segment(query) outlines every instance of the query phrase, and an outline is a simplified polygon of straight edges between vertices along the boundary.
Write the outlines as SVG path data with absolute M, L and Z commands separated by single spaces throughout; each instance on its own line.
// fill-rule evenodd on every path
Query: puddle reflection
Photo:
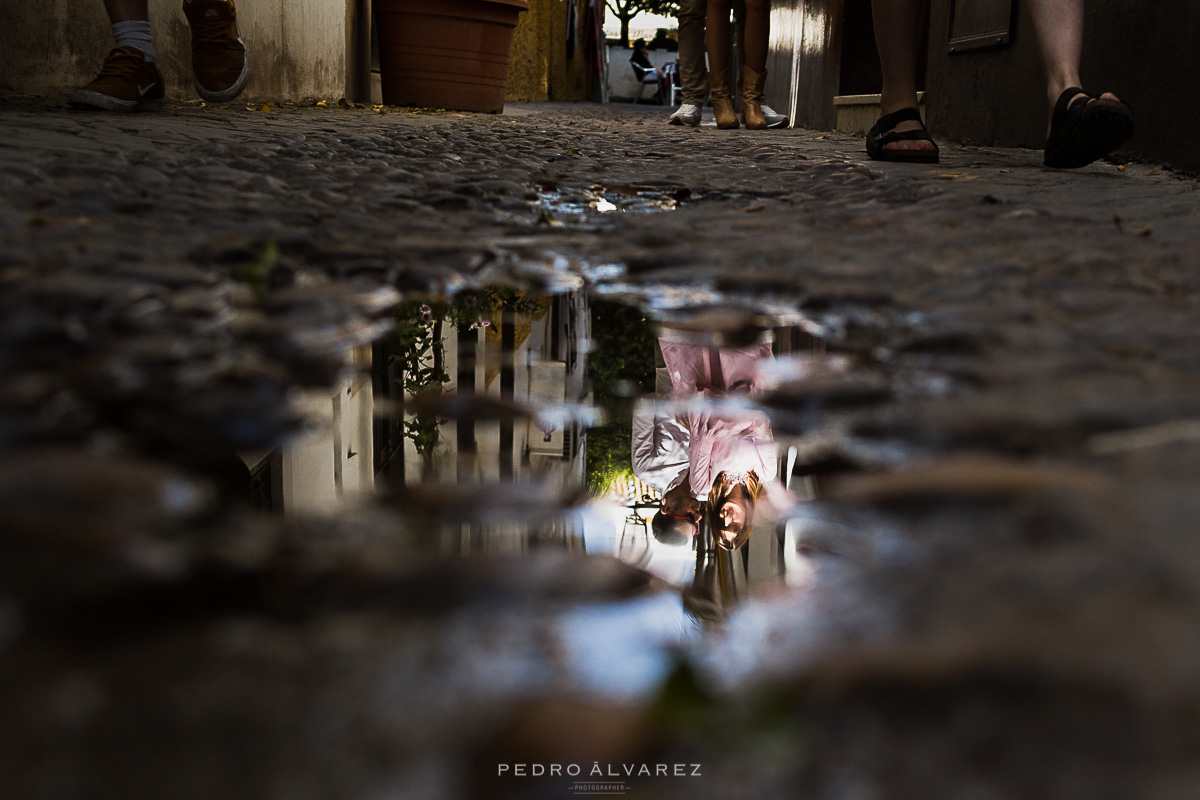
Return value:
M 728 609 L 762 587 L 804 584 L 811 569 L 788 537 L 783 515 L 807 489 L 792 485 L 788 448 L 777 442 L 769 417 L 756 402 L 779 376 L 777 356 L 804 350 L 809 338 L 795 328 L 775 328 L 749 311 L 716 309 L 651 318 L 635 307 L 591 300 L 582 291 L 552 295 L 493 288 L 447 299 L 409 300 L 396 309 L 394 334 L 352 354 L 344 384 L 331 396 L 313 396 L 304 405 L 317 431 L 270 455 L 251 458 L 258 506 L 285 513 L 336 513 L 347 504 L 384 501 L 431 533 L 423 543 L 439 555 L 462 556 L 514 553 L 540 548 L 615 557 L 672 587 L 676 630 L 722 621 Z
M 564 189 L 553 183 L 547 183 L 542 186 L 539 194 L 546 221 L 582 223 L 592 213 L 632 212 L 649 213 L 675 210 L 681 202 L 690 196 L 690 190 L 677 189 L 668 193 L 658 188 L 632 185 L 594 186 L 589 189 Z

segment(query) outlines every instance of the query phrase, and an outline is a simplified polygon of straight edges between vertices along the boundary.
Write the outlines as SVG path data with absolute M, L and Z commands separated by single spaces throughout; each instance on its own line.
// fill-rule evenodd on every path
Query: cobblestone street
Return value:
M 489 783 L 495 762 L 581 757 L 602 762 L 702 759 L 706 781 L 664 783 L 645 797 L 1190 799 L 1200 776 L 1200 293 L 1200 183 L 1159 165 L 1098 163 L 1074 172 L 1043 169 L 1039 151 L 944 145 L 939 166 L 869 162 L 860 137 L 795 129 L 756 132 L 668 127 L 662 108 L 587 104 L 513 104 L 500 116 L 369 108 L 172 104 L 164 114 L 90 115 L 39 99 L 0 104 L 0 515 L 0 716 L 0 779 L 23 798 L 135 798 L 418 798 L 562 796 L 564 788 Z M 560 677 L 526 680 L 467 658 L 439 668 L 470 643 L 510 666 L 543 645 L 544 614 L 529 602 L 500 623 L 480 609 L 479 575 L 463 568 L 430 582 L 405 546 L 384 543 L 378 508 L 335 523 L 228 510 L 174 487 L 166 471 L 192 468 L 175 455 L 201 440 L 266 451 L 306 425 L 294 390 L 335 386 L 350 349 L 379 339 L 400 299 L 451 294 L 486 285 L 588 293 L 666 315 L 717 306 L 734 325 L 798 325 L 817 342 L 803 375 L 761 398 L 777 433 L 822 477 L 804 546 L 829 575 L 806 592 L 771 592 L 695 650 L 695 666 L 721 688 L 675 718 L 658 704 L 563 700 Z M 561 598 L 544 575 L 578 568 L 532 548 L 528 584 L 494 578 L 497 594 Z M 374 616 L 380 596 L 362 589 L 367 561 L 410 582 L 374 589 L 406 611 Z M 607 572 L 581 579 L 568 595 L 582 604 L 626 579 Z M 107 639 L 96 620 L 148 607 L 159 609 Z M 464 606 L 471 611 L 437 637 L 429 631 Z M 436 585 L 446 603 L 413 598 Z

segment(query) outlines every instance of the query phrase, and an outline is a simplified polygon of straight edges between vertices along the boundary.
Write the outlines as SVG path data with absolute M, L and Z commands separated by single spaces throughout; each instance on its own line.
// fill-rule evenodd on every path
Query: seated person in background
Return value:
M 664 72 L 652 63 L 648 54 L 648 47 L 644 38 L 638 38 L 633 45 L 633 53 L 629 61 L 636 66 L 640 80 L 644 83 L 646 74 L 652 71 L 657 78 L 658 92 L 658 98 L 661 102 Z
M 658 28 L 655 36 L 648 44 L 649 49 L 660 50 L 664 50 L 672 52 L 677 52 L 679 47 L 678 42 L 669 37 L 667 29 Z

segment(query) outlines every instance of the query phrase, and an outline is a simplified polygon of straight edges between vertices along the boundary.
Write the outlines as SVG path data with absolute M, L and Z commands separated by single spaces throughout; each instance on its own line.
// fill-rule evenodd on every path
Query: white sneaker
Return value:
M 786 127 L 790 121 L 787 116 L 779 114 L 766 104 L 762 104 L 761 109 L 762 113 L 768 124 L 768 128 Z
M 698 106 L 684 102 L 668 119 L 668 123 L 672 125 L 686 125 L 694 127 L 698 127 L 701 122 L 701 110 Z

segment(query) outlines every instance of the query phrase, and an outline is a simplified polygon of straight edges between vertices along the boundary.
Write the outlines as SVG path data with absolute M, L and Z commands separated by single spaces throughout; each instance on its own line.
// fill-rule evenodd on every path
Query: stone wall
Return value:
M 341 98 L 348 90 L 347 36 L 356 18 L 359 0 L 244 0 L 238 8 L 242 36 L 250 49 L 251 76 L 243 99 Z M 91 81 L 112 44 L 102 0 L 40 0 L 6 4 L 5 25 L 0 27 L 0 93 L 57 95 Z M 179 0 L 149 0 L 159 66 L 167 86 L 168 96 L 174 99 L 195 99 L 190 66 L 190 33 Z
M 506 99 L 515 102 L 544 101 L 580 101 L 594 99 L 594 77 L 584 52 L 584 24 L 586 4 L 583 0 L 568 0 L 576 4 L 577 44 L 574 54 L 568 58 L 566 50 L 568 17 L 568 3 L 561 0 L 530 0 L 530 9 L 521 15 L 514 37 Z

